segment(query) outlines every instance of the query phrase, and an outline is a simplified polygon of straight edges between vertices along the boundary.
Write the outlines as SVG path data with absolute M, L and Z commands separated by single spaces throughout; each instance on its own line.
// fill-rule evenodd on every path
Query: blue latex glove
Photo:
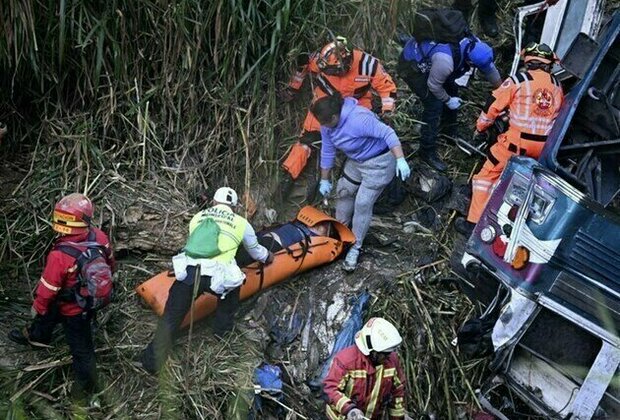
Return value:
M 401 157 L 396 160 L 396 175 L 400 177 L 402 181 L 404 181 L 410 176 L 411 172 L 410 168 L 404 157 Z
M 450 97 L 450 99 L 445 103 L 447 107 L 451 110 L 455 110 L 459 108 L 462 104 L 462 99 L 458 97 Z
M 324 196 L 328 195 L 331 192 L 332 186 L 331 182 L 329 180 L 321 179 L 319 185 L 319 192 Z

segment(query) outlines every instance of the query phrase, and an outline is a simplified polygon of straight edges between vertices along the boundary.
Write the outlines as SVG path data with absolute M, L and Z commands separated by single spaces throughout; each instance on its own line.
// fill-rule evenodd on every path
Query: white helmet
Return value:
M 213 197 L 214 201 L 232 206 L 236 206 L 238 202 L 238 196 L 236 192 L 232 188 L 226 187 L 220 187 L 215 193 Z
M 355 336 L 355 343 L 358 348 L 365 357 L 369 355 L 371 351 L 382 352 L 393 352 L 401 344 L 402 338 L 393 324 L 382 318 L 376 317 L 370 319 Z

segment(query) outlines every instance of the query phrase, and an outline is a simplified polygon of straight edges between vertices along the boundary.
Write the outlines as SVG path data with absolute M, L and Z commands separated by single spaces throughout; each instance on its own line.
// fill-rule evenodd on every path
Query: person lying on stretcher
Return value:
M 311 227 L 297 220 L 292 222 L 286 223 L 257 233 L 259 243 L 273 253 L 289 247 L 295 243 L 302 242 L 308 238 L 319 236 L 327 237 L 331 236 L 332 228 L 331 222 L 328 221 L 320 222 Z M 244 267 L 255 261 L 252 258 L 242 246 L 237 251 L 235 258 L 239 267 Z

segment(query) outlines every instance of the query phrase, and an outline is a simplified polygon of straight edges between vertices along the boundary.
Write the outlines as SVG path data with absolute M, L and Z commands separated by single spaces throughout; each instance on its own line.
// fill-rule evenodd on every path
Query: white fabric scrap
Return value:
M 197 259 L 189 257 L 183 252 L 174 256 L 172 260 L 175 276 L 178 281 L 184 281 L 187 277 L 186 266 L 200 266 L 200 270 L 201 276 L 211 276 L 211 290 L 223 299 L 228 292 L 242 285 L 246 275 L 240 270 L 234 259 L 229 263 L 224 263 L 210 259 Z

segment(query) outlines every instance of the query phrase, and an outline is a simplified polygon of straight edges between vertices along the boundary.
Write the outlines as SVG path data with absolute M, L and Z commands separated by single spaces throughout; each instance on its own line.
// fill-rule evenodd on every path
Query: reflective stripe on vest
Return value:
M 199 213 L 191 220 L 189 229 L 190 233 L 195 229 L 199 222 L 206 217 L 210 217 L 216 222 L 220 229 L 220 234 L 218 240 L 218 246 L 222 253 L 211 260 L 225 263 L 230 263 L 234 259 L 237 249 L 241 245 L 246 227 L 248 222 L 242 217 L 234 213 L 228 206 L 219 204 Z
M 516 87 L 516 91 L 510 105 L 510 128 L 516 130 L 534 135 L 544 136 L 548 135 L 558 114 L 562 101 L 562 89 L 554 83 L 550 75 L 541 70 L 519 73 L 512 77 Z

